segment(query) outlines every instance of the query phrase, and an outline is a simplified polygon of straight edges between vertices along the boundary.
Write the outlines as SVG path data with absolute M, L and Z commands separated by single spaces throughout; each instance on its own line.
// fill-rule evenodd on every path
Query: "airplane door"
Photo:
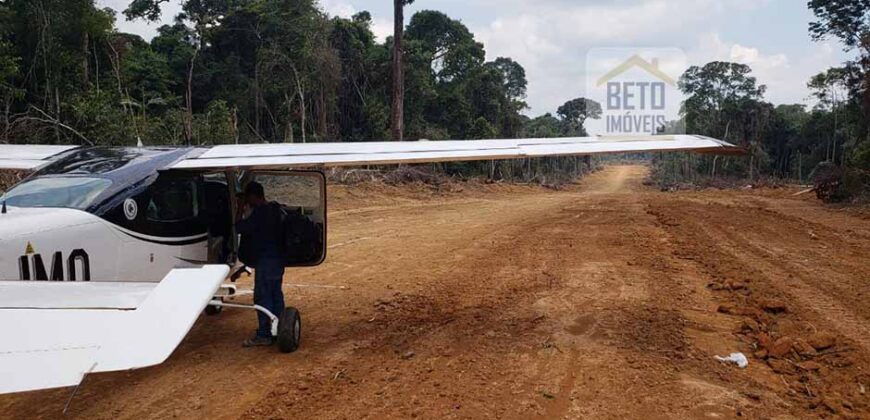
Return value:
M 285 218 L 284 226 L 286 263 L 286 267 L 303 267 L 320 265 L 326 259 L 327 241 L 327 218 L 326 179 L 321 171 L 269 171 L 263 170 L 247 172 L 242 182 L 246 184 L 251 181 L 256 181 L 263 185 L 267 201 L 279 203 L 284 210 Z M 242 237 L 239 250 L 243 253 L 245 237 Z

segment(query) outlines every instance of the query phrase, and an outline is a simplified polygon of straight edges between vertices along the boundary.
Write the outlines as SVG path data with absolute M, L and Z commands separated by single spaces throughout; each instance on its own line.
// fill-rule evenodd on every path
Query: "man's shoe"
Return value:
M 247 339 L 243 342 L 242 347 L 254 347 L 269 346 L 274 344 L 275 340 L 270 337 L 265 337 L 255 336 L 255 337 Z

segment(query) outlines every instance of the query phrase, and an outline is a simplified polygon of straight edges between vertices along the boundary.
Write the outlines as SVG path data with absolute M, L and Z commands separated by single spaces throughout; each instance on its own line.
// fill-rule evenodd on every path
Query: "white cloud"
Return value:
M 349 18 L 358 12 L 356 9 L 351 3 L 341 0 L 321 0 L 320 4 L 323 10 L 331 16 L 336 16 L 344 18 Z
M 698 47 L 690 52 L 690 60 L 698 66 L 713 60 L 736 62 L 749 65 L 752 69 L 751 75 L 757 78 L 758 82 L 767 86 L 766 99 L 776 104 L 789 103 L 802 103 L 810 105 L 814 102 L 809 96 L 806 84 L 810 77 L 832 66 L 838 65 L 842 60 L 835 47 L 829 43 L 814 44 L 801 57 L 791 58 L 783 53 L 768 53 L 757 48 L 723 41 L 718 33 L 707 33 L 701 36 Z
M 750 65 L 759 82 L 768 85 L 767 99 L 777 103 L 803 102 L 808 95 L 806 83 L 810 76 L 841 61 L 841 57 L 830 44 L 810 44 L 799 57 L 792 57 L 780 51 L 766 51 L 754 46 L 724 41 L 710 27 L 727 26 L 731 16 L 743 16 L 770 4 L 775 0 L 639 0 L 574 2 L 566 0 L 470 0 L 474 3 L 491 4 L 495 10 L 515 10 L 472 29 L 485 46 L 488 60 L 502 55 L 512 57 L 526 68 L 529 81 L 528 99 L 531 109 L 527 112 L 532 115 L 554 110 L 566 100 L 583 95 L 585 56 L 589 49 L 603 47 L 677 47 L 685 49 L 690 64 L 701 65 L 712 60 L 736 61 Z M 793 42 L 809 42 L 805 39 Z
M 615 2 L 594 1 L 579 4 L 562 0 L 540 0 L 532 4 L 524 0 L 521 13 L 499 17 L 487 25 L 473 28 L 475 35 L 486 46 L 488 59 L 503 56 L 512 57 L 526 68 L 529 81 L 528 100 L 530 106 L 529 115 L 553 110 L 566 100 L 583 95 L 585 56 L 589 49 L 604 47 L 673 47 L 684 41 L 687 33 L 702 27 L 712 17 L 722 14 L 728 7 L 751 8 L 759 3 L 746 0 L 641 0 Z
M 379 42 L 385 42 L 387 37 L 392 36 L 393 32 L 393 23 L 392 19 L 380 18 L 373 18 L 372 27 L 372 31 Z

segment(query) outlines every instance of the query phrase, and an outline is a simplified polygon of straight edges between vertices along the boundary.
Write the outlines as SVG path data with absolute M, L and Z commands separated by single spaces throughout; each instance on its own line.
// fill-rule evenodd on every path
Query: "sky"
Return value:
M 811 76 L 845 61 L 849 56 L 835 40 L 816 42 L 810 39 L 807 28 L 813 18 L 804 1 L 796 0 L 417 0 L 406 9 L 406 20 L 419 10 L 438 10 L 464 23 L 485 47 L 488 61 L 503 56 L 516 60 L 526 68 L 528 83 L 526 115 L 537 115 L 553 111 L 567 100 L 585 95 L 587 55 L 598 48 L 677 48 L 683 51 L 689 65 L 701 65 L 714 60 L 734 61 L 750 65 L 759 83 L 767 86 L 766 99 L 776 104 L 789 103 L 813 104 L 806 83 Z M 320 0 L 322 6 L 329 14 L 347 17 L 365 9 L 373 15 L 373 31 L 381 41 L 392 32 L 392 0 Z M 148 24 L 142 21 L 128 22 L 119 13 L 118 30 L 139 34 L 147 39 L 153 37 L 159 24 Z M 164 8 L 163 22 L 169 22 L 179 9 L 178 0 L 170 0 Z M 98 0 L 103 5 L 122 11 L 130 0 Z

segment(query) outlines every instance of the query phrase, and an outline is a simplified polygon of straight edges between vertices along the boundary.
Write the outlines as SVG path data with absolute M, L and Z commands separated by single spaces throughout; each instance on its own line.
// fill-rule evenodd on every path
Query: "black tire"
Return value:
M 207 305 L 204 311 L 206 315 L 210 316 L 214 316 L 220 314 L 222 311 L 223 307 L 219 306 L 209 305 Z
M 278 328 L 277 343 L 279 350 L 284 353 L 290 353 L 297 350 L 301 341 L 301 332 L 302 324 L 301 317 L 298 310 L 292 307 L 287 307 L 279 319 Z

